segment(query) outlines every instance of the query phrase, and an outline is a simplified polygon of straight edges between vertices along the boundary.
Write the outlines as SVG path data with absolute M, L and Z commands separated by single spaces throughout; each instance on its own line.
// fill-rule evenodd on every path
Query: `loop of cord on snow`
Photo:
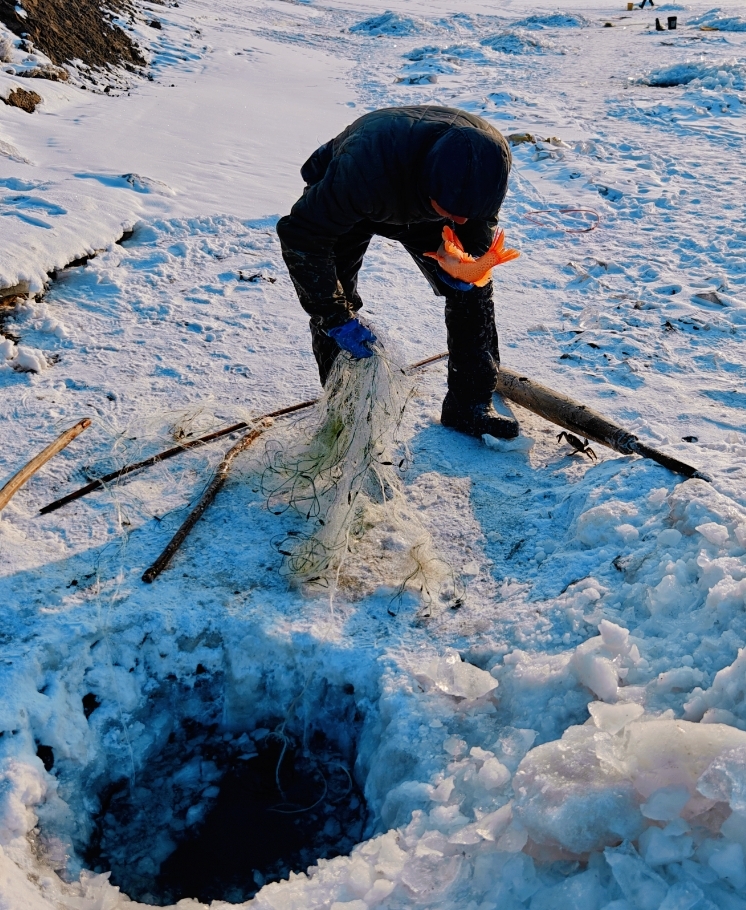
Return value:
M 596 229 L 600 222 L 600 214 L 595 210 L 591 208 L 577 207 L 562 207 L 564 208 L 553 209 L 535 210 L 524 213 L 523 217 L 530 222 L 539 226 L 551 228 L 562 231 L 566 233 L 583 233 L 592 231 Z M 594 219 L 588 226 L 582 227 L 571 227 L 557 226 L 550 224 L 534 216 L 548 215 L 566 215 L 568 214 L 579 214 L 592 216 Z

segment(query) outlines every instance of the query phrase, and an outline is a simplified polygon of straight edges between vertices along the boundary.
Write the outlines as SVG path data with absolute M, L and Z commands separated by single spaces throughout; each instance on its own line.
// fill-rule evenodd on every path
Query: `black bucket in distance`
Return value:
M 667 18 L 668 30 L 675 30 L 677 27 L 677 16 L 670 16 Z

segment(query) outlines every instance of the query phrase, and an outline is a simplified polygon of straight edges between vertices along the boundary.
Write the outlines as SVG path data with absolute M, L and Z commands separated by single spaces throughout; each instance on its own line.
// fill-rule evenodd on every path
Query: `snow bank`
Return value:
M 3 65 L 4 72 L 10 75 L 26 77 L 40 77 L 57 81 L 67 81 L 68 77 L 67 71 L 61 67 L 55 66 L 46 55 L 37 48 L 30 52 L 24 49 L 27 45 L 7 28 L 4 24 L 0 22 L 0 61 Z
M 698 60 L 673 64 L 637 77 L 631 80 L 634 84 L 641 84 L 659 87 L 672 87 L 682 85 L 698 86 L 707 89 L 730 89 L 742 91 L 746 86 L 746 65 L 735 58 L 714 64 Z
M 554 43 L 546 39 L 535 37 L 519 30 L 506 30 L 481 40 L 481 44 L 493 50 L 503 54 L 514 55 L 539 54 L 557 51 Z
M 516 21 L 511 24 L 516 28 L 536 29 L 534 30 L 557 28 L 581 28 L 586 27 L 590 24 L 585 17 L 579 14 L 567 14 L 558 12 L 551 14 L 535 14 Z
M 5 217 L 0 222 L 0 244 L 4 252 L 0 262 L 0 289 L 26 283 L 31 294 L 41 293 L 49 282 L 49 273 L 62 269 L 73 261 L 91 255 L 111 245 L 136 223 L 142 208 L 137 194 L 112 188 L 96 181 L 69 177 L 62 180 L 36 183 L 20 180 L 2 181 L 9 191 L 3 198 Z
M 715 8 L 705 13 L 690 19 L 687 24 L 691 26 L 705 27 L 722 31 L 726 31 L 739 32 L 746 31 L 746 17 L 739 15 L 733 15 L 719 8 Z
M 397 12 L 387 11 L 382 14 L 368 18 L 350 27 L 349 31 L 353 33 L 365 34 L 373 37 L 386 36 L 401 37 L 419 34 L 428 29 L 427 24 L 422 20 L 411 17 L 403 16 Z

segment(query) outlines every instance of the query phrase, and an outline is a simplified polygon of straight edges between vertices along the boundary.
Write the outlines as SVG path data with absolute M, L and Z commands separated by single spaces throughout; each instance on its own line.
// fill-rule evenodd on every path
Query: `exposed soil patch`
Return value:
M 29 113 L 33 112 L 37 105 L 41 103 L 42 99 L 38 93 L 18 88 L 10 92 L 8 98 L 2 100 L 6 105 L 17 107 Z
M 0 20 L 17 35 L 28 38 L 58 66 L 78 58 L 89 67 L 122 66 L 142 66 L 145 62 L 139 50 L 127 33 L 111 22 L 112 14 L 129 12 L 128 0 L 112 0 L 105 4 L 96 0 L 78 0 L 73 4 L 63 0 L 23 0 L 22 6 L 26 19 L 16 12 L 16 0 L 0 0 Z
M 20 284 L 4 288 L 0 288 L 0 306 L 13 305 L 17 299 L 28 296 L 30 290 L 28 282 L 21 282 Z

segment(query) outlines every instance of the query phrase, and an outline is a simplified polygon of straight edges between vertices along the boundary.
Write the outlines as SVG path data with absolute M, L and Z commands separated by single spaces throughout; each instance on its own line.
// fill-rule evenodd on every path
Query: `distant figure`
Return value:
M 480 117 L 452 108 L 422 105 L 379 110 L 363 116 L 314 152 L 300 170 L 307 187 L 290 212 L 277 225 L 283 255 L 303 309 L 309 314 L 313 349 L 323 385 L 341 348 L 356 357 L 370 356 L 375 336 L 355 315 L 363 303 L 357 291 L 358 272 L 373 234 L 400 241 L 438 295 L 444 297 L 449 352 L 448 391 L 442 407 L 442 424 L 468 434 L 511 438 L 519 434 L 517 421 L 497 415 L 492 402 L 499 362 L 498 337 L 495 322 L 491 279 L 473 283 L 457 280 L 441 266 L 447 261 L 448 238 L 476 257 L 501 247 L 495 234 L 498 213 L 506 193 L 512 154 L 506 141 L 496 129 Z M 417 334 L 419 319 L 414 308 L 402 330 Z M 444 233 L 444 226 L 458 233 Z M 427 257 L 437 251 L 438 259 Z

